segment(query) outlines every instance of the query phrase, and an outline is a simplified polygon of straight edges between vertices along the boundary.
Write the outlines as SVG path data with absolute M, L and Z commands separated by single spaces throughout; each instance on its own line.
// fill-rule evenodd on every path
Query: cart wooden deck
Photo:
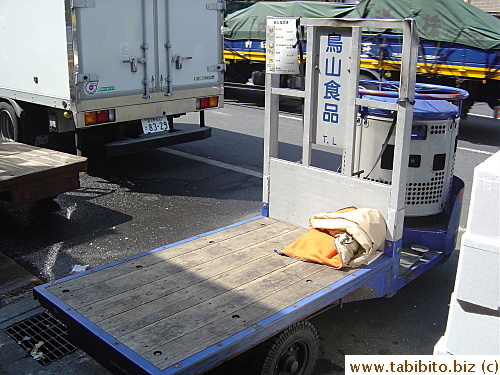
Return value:
M 379 260 L 367 269 L 336 270 L 316 264 L 304 262 L 276 254 L 274 250 L 283 248 L 304 233 L 306 229 L 265 217 L 260 217 L 170 246 L 158 249 L 78 276 L 65 279 L 37 288 L 35 293 L 40 302 L 67 324 L 71 337 L 77 344 L 117 373 L 151 374 L 200 373 L 245 350 L 292 324 L 333 303 L 350 291 L 354 290 L 388 269 L 390 265 L 389 258 Z
M 10 201 L 14 207 L 24 204 L 56 196 L 62 193 L 76 189 L 80 187 L 79 172 L 85 171 L 87 167 L 87 158 L 10 141 L 0 140 L 0 197 Z

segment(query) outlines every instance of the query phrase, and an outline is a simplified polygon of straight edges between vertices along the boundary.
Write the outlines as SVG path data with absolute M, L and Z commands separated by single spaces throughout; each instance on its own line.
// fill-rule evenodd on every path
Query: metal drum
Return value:
M 438 95 L 460 95 L 452 99 L 461 100 L 469 94 L 463 90 L 433 85 L 417 85 L 408 164 L 405 216 L 422 216 L 438 214 L 448 207 L 453 175 L 459 125 L 460 105 L 455 105 L 446 100 L 440 99 Z M 393 111 L 377 108 L 361 107 L 357 119 L 356 138 L 358 153 L 356 154 L 355 165 L 358 171 L 363 171 L 359 177 L 391 185 L 394 154 L 394 129 L 395 121 Z M 360 90 L 362 98 L 395 103 L 397 99 L 397 91 Z M 422 87 L 434 94 L 421 94 Z

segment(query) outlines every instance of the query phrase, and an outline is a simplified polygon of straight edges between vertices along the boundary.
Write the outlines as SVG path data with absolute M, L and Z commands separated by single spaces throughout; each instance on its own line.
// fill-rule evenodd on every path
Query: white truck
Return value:
M 223 73 L 225 69 L 222 56 L 222 39 L 221 28 L 225 1 L 174 0 L 4 0 L 0 9 L 0 139 L 12 140 L 73 153 L 119 155 L 211 137 L 211 129 L 204 124 L 204 109 L 223 106 Z M 200 111 L 200 124 L 187 125 L 183 128 L 174 128 L 172 120 L 186 112 Z

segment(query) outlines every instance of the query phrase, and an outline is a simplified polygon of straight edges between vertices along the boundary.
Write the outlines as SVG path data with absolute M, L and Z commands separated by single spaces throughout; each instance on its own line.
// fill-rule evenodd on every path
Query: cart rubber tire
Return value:
M 304 320 L 297 323 L 252 349 L 250 358 L 256 374 L 263 375 L 309 375 L 313 370 L 318 355 L 319 341 L 316 330 L 310 322 Z
M 19 120 L 15 112 L 13 107 L 9 104 L 4 102 L 0 102 L 0 139 L 5 140 L 16 141 L 20 141 Z

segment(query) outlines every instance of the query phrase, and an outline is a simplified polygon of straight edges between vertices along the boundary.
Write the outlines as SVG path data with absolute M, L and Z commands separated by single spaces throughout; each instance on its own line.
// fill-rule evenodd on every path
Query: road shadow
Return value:
M 246 89 L 225 87 L 224 93 L 225 97 L 225 102 L 242 106 L 257 107 L 265 108 L 265 92 L 261 89 Z M 302 99 L 282 96 L 280 99 L 279 107 L 280 111 L 297 114 L 302 113 Z
M 99 178 L 127 189 L 131 192 L 169 196 L 201 197 L 223 200 L 239 200 L 261 202 L 262 192 L 263 138 L 220 129 L 213 129 L 214 138 L 191 143 L 186 147 L 178 147 L 173 149 L 187 150 L 179 154 L 163 149 L 153 150 L 141 153 L 116 157 L 90 160 L 87 172 L 90 176 Z M 320 168 L 336 171 L 341 164 L 341 156 L 321 150 L 312 150 L 312 165 Z M 302 157 L 302 147 L 280 141 L 278 149 L 278 156 L 287 161 L 300 162 Z M 228 147 L 233 149 L 228 153 Z
M 257 177 L 233 171 L 220 167 L 208 164 L 159 150 L 153 150 L 143 153 L 115 158 L 100 159 L 90 163 L 87 173 L 91 176 L 102 179 L 126 189 L 132 193 L 136 193 L 165 196 L 200 197 L 224 200 L 245 200 L 260 201 L 260 192 L 261 180 Z
M 498 119 L 477 116 L 471 114 L 465 119 L 460 121 L 459 140 L 467 141 L 471 143 L 499 147 L 500 145 L 500 120 Z
M 4 201 L 0 201 L 0 248 L 4 254 L 44 281 L 49 281 L 69 273 L 73 264 L 79 264 L 83 260 L 74 258 L 65 250 L 84 244 L 90 243 L 96 238 L 113 234 L 115 227 L 131 220 L 132 216 L 102 206 L 89 201 L 103 194 L 101 190 L 82 188 L 60 196 L 52 201 L 43 201 L 14 208 Z

